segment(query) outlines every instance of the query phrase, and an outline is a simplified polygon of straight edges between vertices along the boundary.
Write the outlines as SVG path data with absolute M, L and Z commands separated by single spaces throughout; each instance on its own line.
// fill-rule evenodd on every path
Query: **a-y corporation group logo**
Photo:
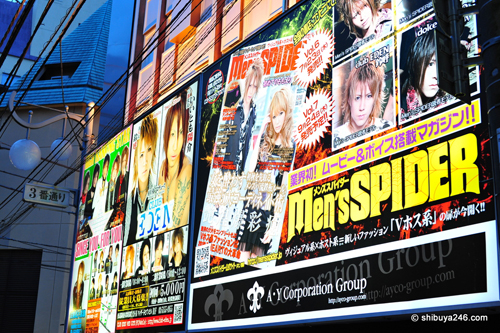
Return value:
M 233 293 L 228 289 L 224 290 L 224 288 L 219 283 L 214 289 L 214 293 L 208 296 L 205 302 L 205 313 L 210 317 L 210 309 L 212 305 L 215 307 L 214 311 L 214 315 L 215 321 L 221 321 L 223 313 L 223 305 L 224 301 L 226 302 L 228 311 L 231 307 L 233 302 Z
M 248 290 L 247 295 L 247 297 L 250 301 L 251 302 L 250 306 L 250 310 L 254 312 L 255 314 L 261 307 L 261 303 L 260 301 L 264 295 L 264 288 L 260 286 L 259 285 L 257 281 L 256 280 L 252 288 Z

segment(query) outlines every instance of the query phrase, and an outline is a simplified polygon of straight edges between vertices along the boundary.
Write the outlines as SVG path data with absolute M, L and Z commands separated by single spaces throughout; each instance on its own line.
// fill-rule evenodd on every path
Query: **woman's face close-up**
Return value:
M 140 142 L 138 149 L 139 149 L 138 155 L 138 177 L 141 182 L 147 182 L 148 180 L 149 174 L 151 167 L 153 154 L 153 150 L 152 143 L 148 142 L 148 140 L 142 139 Z
M 150 263 L 150 253 L 149 246 L 145 246 L 143 250 L 142 258 L 143 260 L 143 268 L 145 268 L 149 267 Z
M 274 112 L 274 113 L 272 116 L 272 121 L 273 127 L 276 133 L 280 133 L 283 127 L 284 122 L 286 113 L 285 112 L 284 110 L 279 110 L 281 111 Z
M 358 28 L 365 32 L 370 28 L 373 22 L 373 17 L 371 9 L 369 5 L 361 1 L 353 3 L 352 12 L 352 23 Z
M 369 87 L 367 83 L 357 83 L 355 91 L 354 96 L 351 96 L 350 104 L 351 120 L 351 124 L 353 128 L 357 131 L 367 127 L 370 119 L 370 115 L 373 109 L 374 99 Z
M 171 130 L 169 134 L 169 141 L 167 151 L 167 155 L 169 166 L 172 166 L 179 163 L 180 157 L 180 153 L 182 149 L 183 145 L 183 130 L 182 125 L 178 126 L 179 119 L 177 115 L 173 118 Z
M 437 75 L 436 58 L 434 53 L 431 59 L 425 70 L 422 82 L 421 89 L 422 92 L 425 97 L 430 98 L 434 97 L 438 93 L 439 89 L 437 81 Z

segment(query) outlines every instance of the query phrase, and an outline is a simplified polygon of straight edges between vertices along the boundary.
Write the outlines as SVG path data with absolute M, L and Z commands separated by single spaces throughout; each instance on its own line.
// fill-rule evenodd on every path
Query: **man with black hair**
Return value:
M 104 159 L 103 164 L 102 177 L 98 181 L 96 188 L 95 198 L 93 203 L 94 213 L 95 216 L 102 216 L 105 211 L 106 200 L 106 196 L 108 192 L 108 183 L 107 179 L 109 168 L 110 160 L 110 156 L 111 155 L 107 154 Z
M 113 282 L 111 286 L 111 295 L 116 295 L 117 293 L 117 272 L 115 272 L 114 275 Z
M 111 273 L 113 264 L 112 257 L 112 252 L 113 248 L 112 245 L 110 245 L 108 251 L 108 256 L 105 263 L 105 270 L 106 274 L 107 274 Z
M 95 278 L 92 278 L 91 285 L 90 293 L 89 298 L 89 300 L 92 300 L 96 298 L 95 295 L 96 297 L 95 292 L 96 294 L 95 287 Z
M 109 283 L 109 275 L 106 275 L 105 282 L 105 287 L 104 296 L 108 296 L 110 294 Z
M 115 208 L 115 192 L 116 184 L 120 170 L 121 160 L 120 155 L 118 154 L 115 159 L 112 165 L 111 177 L 106 195 L 106 201 L 105 210 L 106 212 L 114 208 Z

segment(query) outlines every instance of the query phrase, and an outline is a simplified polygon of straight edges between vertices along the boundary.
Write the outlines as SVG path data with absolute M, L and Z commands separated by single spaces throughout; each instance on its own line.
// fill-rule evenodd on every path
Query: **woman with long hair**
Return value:
M 286 184 L 288 172 L 292 170 L 296 147 L 292 138 L 293 116 L 293 108 L 292 93 L 288 87 L 283 87 L 275 93 L 271 101 L 269 114 L 265 116 L 263 123 L 256 142 L 258 143 L 252 154 L 249 168 L 249 172 L 271 172 L 277 188 L 286 188 Z M 240 259 L 245 261 L 251 257 L 263 256 L 267 253 L 272 235 L 278 228 L 278 220 L 275 216 L 274 202 L 279 193 L 279 189 L 271 193 L 263 192 L 259 202 L 271 201 L 272 204 L 259 207 L 259 203 L 250 201 L 247 205 L 246 218 L 240 222 L 240 229 L 238 233 L 239 247 L 241 254 Z M 277 169 L 276 165 L 281 165 Z M 272 196 L 270 201 L 268 196 Z

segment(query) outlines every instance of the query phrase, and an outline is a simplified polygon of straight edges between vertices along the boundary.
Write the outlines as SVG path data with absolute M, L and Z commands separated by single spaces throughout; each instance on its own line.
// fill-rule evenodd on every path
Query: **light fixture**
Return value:
M 64 161 L 68 159 L 71 155 L 72 151 L 72 146 L 70 141 L 64 140 L 62 136 L 61 138 L 56 139 L 51 145 L 51 150 L 54 157 L 59 161 Z
M 28 122 L 21 119 L 14 110 L 14 101 L 17 91 L 13 91 L 9 99 L 9 108 L 15 121 L 20 125 L 28 129 L 26 139 L 19 140 L 12 145 L 9 152 L 9 157 L 12 163 L 17 169 L 24 170 L 31 170 L 37 166 L 41 159 L 41 153 L 40 149 L 36 143 L 29 139 L 29 135 L 30 129 L 36 129 L 41 128 L 60 120 L 64 121 L 63 125 L 62 136 L 54 141 L 51 145 L 51 153 L 53 157 L 59 161 L 65 161 L 71 156 L 73 148 L 71 142 L 64 140 L 65 134 L 66 119 L 72 119 L 77 121 L 85 128 L 86 123 L 82 124 L 81 120 L 85 116 L 69 113 L 69 107 L 66 105 L 65 112 L 47 107 L 26 103 L 22 103 L 37 107 L 65 113 L 51 118 L 36 124 L 31 124 L 31 120 L 33 111 L 29 111 L 29 118 Z M 93 111 L 94 103 L 89 101 L 88 106 L 91 109 L 86 112 Z M 90 120 L 86 125 L 93 124 Z
M 64 140 L 66 123 L 66 119 L 64 119 L 62 132 L 62 136 L 54 141 L 51 145 L 51 152 L 54 157 L 59 161 L 64 161 L 68 159 L 71 155 L 72 151 L 72 146 L 70 141 Z M 68 113 L 68 106 L 66 106 L 66 113 Z
M 26 139 L 22 139 L 15 142 L 11 147 L 9 153 L 9 157 L 13 165 L 18 169 L 27 171 L 32 169 L 37 166 L 41 159 L 41 151 L 38 145 L 33 141 L 29 139 L 30 129 L 28 126 L 26 137 Z M 29 118 L 28 123 L 30 125 L 33 111 L 29 111 Z

